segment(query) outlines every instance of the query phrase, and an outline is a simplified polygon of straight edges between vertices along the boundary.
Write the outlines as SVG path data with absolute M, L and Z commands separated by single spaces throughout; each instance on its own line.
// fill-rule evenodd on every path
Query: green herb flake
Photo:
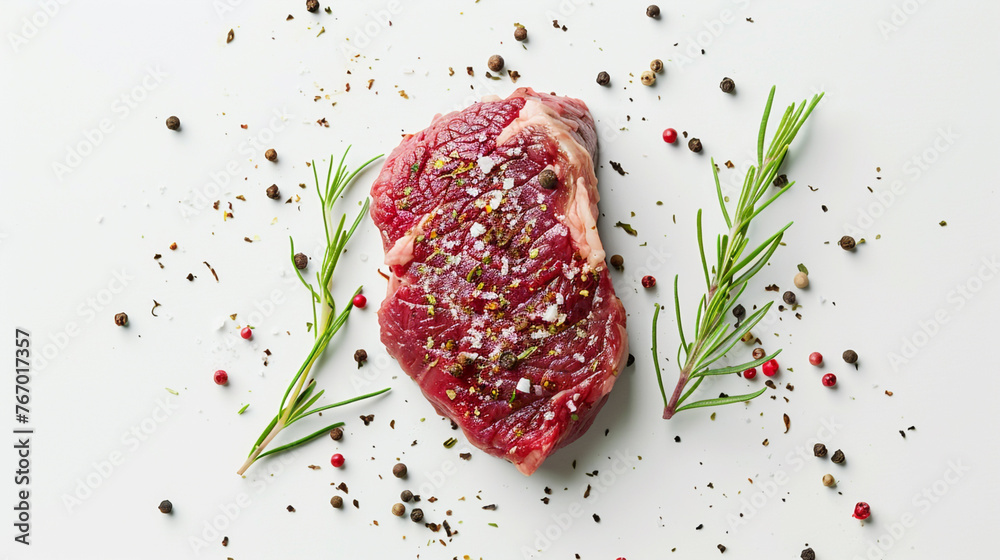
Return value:
M 448 438 L 443 444 L 445 448 L 449 449 L 453 447 L 457 443 L 457 439 L 452 437 L 453 438 Z
M 497 523 L 489 522 L 488 525 L 495 528 L 499 528 L 498 527 Z
M 238 415 L 242 415 L 247 409 L 249 407 L 249 403 L 245 405 L 238 411 Z
M 164 389 L 173 395 L 179 395 L 179 393 L 175 390 L 172 389 L 168 387 Z
M 628 234 L 633 236 L 637 236 L 637 232 L 630 224 L 619 221 L 614 226 L 621 228 Z
M 797 265 L 797 269 L 801 272 L 807 275 L 809 274 L 809 272 L 807 268 L 804 264 L 800 263 Z

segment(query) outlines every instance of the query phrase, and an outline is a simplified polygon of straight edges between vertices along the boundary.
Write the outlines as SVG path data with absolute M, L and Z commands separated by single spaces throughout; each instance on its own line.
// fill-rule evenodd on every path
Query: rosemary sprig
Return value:
M 684 403 L 708 376 L 730 374 L 760 365 L 776 356 L 780 350 L 761 359 L 733 366 L 711 367 L 765 316 L 771 306 L 771 301 L 730 329 L 727 316 L 747 286 L 750 279 L 764 267 L 781 242 L 784 233 L 793 223 L 787 224 L 754 249 L 748 251 L 748 232 L 753 219 L 795 184 L 791 181 L 761 203 L 768 188 L 776 176 L 792 141 L 824 94 L 815 95 L 809 103 L 793 104 L 786 109 L 766 152 L 764 148 L 766 132 L 775 90 L 772 86 L 766 105 L 757 138 L 757 164 L 748 170 L 739 198 L 731 215 L 727 208 L 715 162 L 711 162 L 719 204 L 729 232 L 716 237 L 716 258 L 712 260 L 711 275 L 704 244 L 701 209 L 697 215 L 697 234 L 706 288 L 698 306 L 693 340 L 687 342 L 681 316 L 677 276 L 674 280 L 674 302 L 680 342 L 677 355 L 680 370 L 678 382 L 669 399 L 664 386 L 657 353 L 657 322 L 661 305 L 656 304 L 652 324 L 652 346 L 654 366 L 664 404 L 663 418 L 668 419 L 682 410 L 749 401 L 763 393 L 767 388 L 751 393 Z
M 322 264 L 316 275 L 318 289 L 303 277 L 294 263 L 294 241 L 290 238 L 292 267 L 305 287 L 309 290 L 313 308 L 313 321 L 314 343 L 308 355 L 286 389 L 277 413 L 252 446 L 249 456 L 238 471 L 241 476 L 256 460 L 303 444 L 344 424 L 338 422 L 289 443 L 264 451 L 281 431 L 298 421 L 311 415 L 382 394 L 391 389 L 387 388 L 332 404 L 314 407 L 315 403 L 324 395 L 323 389 L 315 393 L 315 379 L 311 378 L 312 368 L 321 356 L 332 338 L 346 323 L 353 307 L 349 302 L 338 314 L 331 288 L 334 273 L 341 254 L 368 210 L 369 202 L 367 198 L 349 228 L 345 230 L 346 214 L 341 216 L 332 234 L 330 220 L 334 204 L 357 175 L 382 155 L 372 158 L 350 173 L 344 165 L 350 146 L 344 153 L 334 174 L 332 156 L 325 183 L 322 187 L 314 163 L 312 165 L 317 191 L 321 204 L 326 244 Z M 360 293 L 360 286 L 353 295 Z

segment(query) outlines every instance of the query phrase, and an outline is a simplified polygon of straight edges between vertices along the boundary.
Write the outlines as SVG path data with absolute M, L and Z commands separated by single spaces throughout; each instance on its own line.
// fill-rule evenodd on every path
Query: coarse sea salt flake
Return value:
M 475 221 L 470 227 L 469 233 L 473 237 L 478 237 L 483 234 L 486 230 L 485 226 Z
M 489 174 L 495 165 L 494 160 L 488 156 L 482 156 L 477 159 L 477 164 L 484 174 Z
M 576 412 L 577 408 L 575 404 L 571 401 L 566 401 L 567 406 L 571 412 Z
M 529 379 L 525 378 L 521 378 L 518 382 L 516 388 L 518 392 L 526 393 L 530 391 L 531 384 Z
M 505 178 L 503 182 L 503 189 L 505 190 L 509 190 L 513 188 L 515 184 L 514 179 L 512 178 Z
M 554 322 L 558 317 L 558 306 L 554 304 L 550 304 L 546 309 L 542 315 L 542 319 L 547 322 Z

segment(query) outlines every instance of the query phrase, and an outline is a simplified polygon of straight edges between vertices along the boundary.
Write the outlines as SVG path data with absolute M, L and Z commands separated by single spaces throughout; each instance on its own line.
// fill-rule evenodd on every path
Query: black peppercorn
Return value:
M 702 142 L 697 138 L 691 138 L 688 143 L 688 146 L 691 151 L 697 153 L 702 151 Z
M 297 269 L 301 270 L 306 268 L 308 264 L 308 257 L 303 253 L 299 252 L 294 255 L 294 263 Z
M 800 553 L 801 560 L 816 560 L 816 555 L 812 548 L 806 548 Z
M 646 15 L 651 18 L 658 18 L 661 12 L 659 7 L 656 5 L 649 5 L 646 10 Z
M 499 360 L 500 366 L 506 370 L 510 370 L 517 366 L 517 356 L 510 352 L 506 351 L 500 354 Z
M 268 160 L 272 162 L 276 162 L 278 158 L 277 157 L 277 152 L 273 148 L 269 148 L 265 153 L 265 158 Z
M 844 361 L 849 364 L 854 364 L 858 361 L 858 357 L 857 353 L 853 350 L 848 349 L 844 351 L 842 356 Z
M 844 235 L 840 240 L 839 244 L 841 248 L 848 251 L 853 250 L 856 246 L 856 242 L 853 237 Z
M 343 429 L 340 427 L 336 427 L 330 430 L 330 436 L 334 441 L 338 441 L 342 439 L 343 435 Z
M 626 367 L 630 367 L 634 364 L 635 360 L 635 359 L 634 355 L 630 353 L 627 358 Z
M 368 357 L 367 352 L 363 349 L 358 349 L 354 354 L 354 359 L 357 363 L 359 369 L 365 361 L 367 361 Z
M 720 84 L 721 90 L 725 93 L 731 93 L 735 91 L 735 83 L 730 77 L 725 77 Z
M 266 193 L 267 197 L 276 200 L 280 198 L 280 194 L 279 189 L 276 184 L 275 186 L 274 184 L 266 189 Z
M 611 266 L 618 270 L 623 270 L 624 261 L 622 255 L 616 254 L 611 257 L 610 262 Z
M 737 304 L 732 311 L 733 315 L 738 319 L 742 318 L 745 314 L 745 307 L 741 304 Z
M 414 522 L 419 522 L 423 520 L 423 513 L 420 508 L 416 508 L 411 511 L 410 515 L 410 519 Z
M 558 184 L 558 178 L 554 170 L 550 169 L 544 169 L 539 175 L 539 183 L 543 188 L 551 190 L 557 188 Z
M 752 355 L 755 360 L 758 360 L 764 357 L 766 354 L 763 348 L 758 348 L 753 349 Z
M 310 12 L 314 13 L 318 12 L 320 5 L 318 0 L 306 0 L 306 9 Z
M 167 500 L 162 500 L 158 507 L 159 511 L 164 514 L 168 514 L 172 512 L 172 505 L 171 501 Z
M 776 187 L 782 187 L 788 183 L 787 174 L 780 174 L 774 179 L 773 184 Z
M 333 496 L 330 501 L 331 506 L 335 508 L 340 509 L 343 505 L 343 498 L 340 496 Z
M 515 29 L 514 36 L 515 40 L 522 42 L 527 39 L 527 30 L 523 27 L 518 27 Z
M 167 128 L 171 130 L 175 130 L 175 131 L 180 129 L 180 121 L 178 117 L 174 116 L 171 116 L 166 119 L 166 124 Z
M 398 463 L 393 466 L 392 473 L 397 478 L 404 478 L 407 474 L 407 468 L 405 464 L 401 463 Z
M 796 302 L 796 297 L 793 291 L 785 291 L 782 298 L 785 303 L 789 305 L 794 305 Z
M 832 462 L 837 464 L 841 464 L 845 462 L 846 458 L 843 452 L 839 450 L 835 451 L 831 458 Z
M 114 321 L 115 325 L 123 327 L 127 325 L 128 321 L 128 317 L 126 313 L 122 312 L 118 313 L 114 316 Z
M 598 84 L 602 86 L 606 86 L 610 84 L 610 77 L 608 73 L 604 71 L 598 73 L 596 80 Z
M 826 446 L 822 443 L 815 443 L 813 450 L 815 457 L 825 457 L 828 453 Z
M 461 377 L 464 373 L 464 369 L 461 365 L 456 363 L 448 367 L 447 372 L 454 377 Z
M 498 72 L 503 69 L 504 65 L 504 59 L 499 55 L 492 55 L 488 60 L 488 67 L 491 71 Z
M 408 502 L 412 500 L 413 499 L 413 495 L 411 491 L 409 490 L 403 490 L 400 495 L 400 499 L 404 502 Z

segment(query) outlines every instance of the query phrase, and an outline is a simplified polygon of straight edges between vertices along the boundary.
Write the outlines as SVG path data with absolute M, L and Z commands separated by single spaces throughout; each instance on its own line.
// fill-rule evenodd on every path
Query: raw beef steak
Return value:
M 379 311 L 382 341 L 399 364 L 418 384 L 439 413 L 457 422 L 472 443 L 487 453 L 512 461 L 523 474 L 531 475 L 550 453 L 583 435 L 606 400 L 627 357 L 626 316 L 610 280 L 596 226 L 598 194 L 593 162 L 598 143 L 593 120 L 583 101 L 520 89 L 504 100 L 493 96 L 460 112 L 435 117 L 427 130 L 405 138 L 389 157 L 372 188 L 372 217 L 381 234 L 391 275 L 387 296 Z

